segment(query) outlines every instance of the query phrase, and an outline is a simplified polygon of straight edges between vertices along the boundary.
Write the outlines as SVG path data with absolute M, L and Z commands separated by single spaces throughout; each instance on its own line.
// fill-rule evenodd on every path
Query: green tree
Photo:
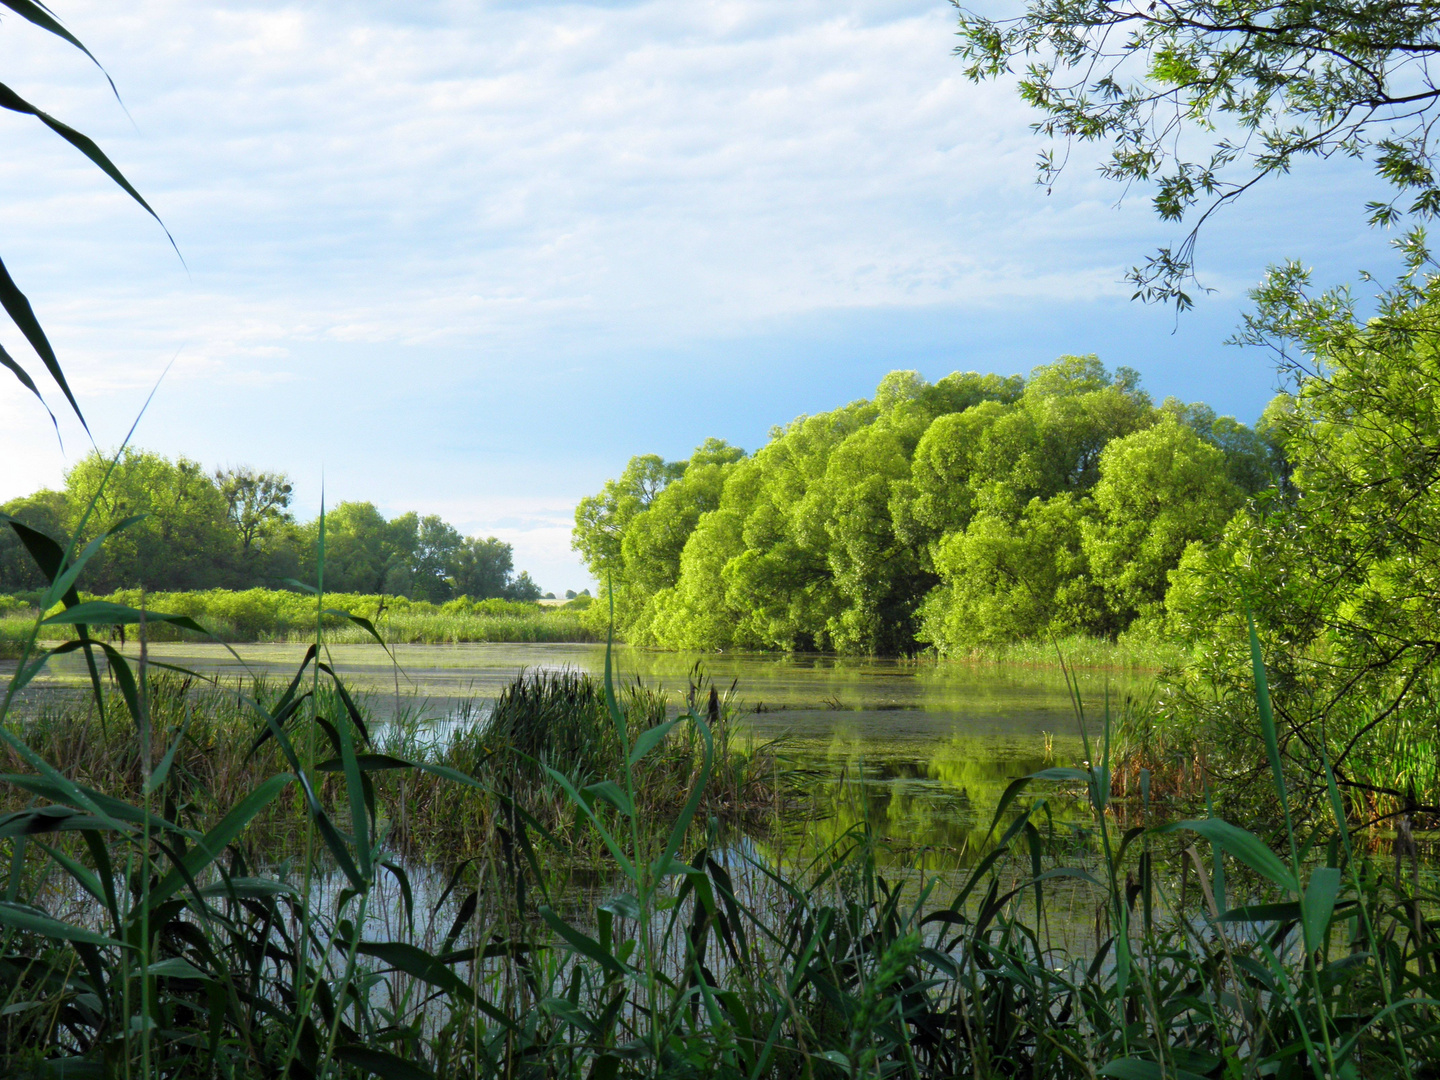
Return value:
M 1219 543 L 1191 546 L 1173 577 L 1167 604 L 1172 631 L 1195 648 L 1197 681 L 1236 692 L 1246 678 L 1246 608 L 1253 617 L 1274 673 L 1274 702 L 1288 756 L 1308 772 L 1318 791 L 1323 781 L 1317 746 L 1323 737 L 1341 786 L 1392 799 L 1397 807 L 1440 812 L 1440 774 L 1404 774 L 1396 748 L 1415 738 L 1433 741 L 1440 694 L 1440 291 L 1440 282 L 1407 280 L 1379 297 L 1378 314 L 1362 319 L 1348 291 L 1313 294 L 1303 271 L 1291 266 L 1273 272 L 1256 294 L 1257 310 L 1246 322 L 1249 341 L 1274 348 L 1296 391 L 1267 410 L 1266 426 L 1293 468 L 1288 484 L 1231 521 Z
M 441 603 L 457 594 L 458 573 L 466 541 L 459 531 L 436 515 L 429 515 L 420 519 L 411 561 L 412 577 L 410 596 L 427 600 L 433 603 Z
M 273 569 L 270 557 L 289 537 L 295 519 L 288 509 L 294 491 L 288 476 L 282 473 L 258 471 L 246 466 L 215 470 L 214 481 L 226 503 L 227 515 L 239 541 L 239 572 L 244 584 L 263 583 Z
M 513 550 L 511 545 L 492 536 L 484 539 L 476 537 L 466 538 L 462 547 L 455 553 L 452 571 L 455 593 L 478 600 L 506 596 L 513 571 Z
M 1228 478 L 1224 453 L 1168 413 L 1157 425 L 1111 442 L 1102 453 L 1099 479 L 1092 492 L 1094 513 L 1082 523 L 1082 546 L 1091 573 L 1103 591 L 1114 619 L 1107 628 L 1113 634 L 1129 626 L 1138 616 L 1160 622 L 1169 573 L 1176 568 L 1189 543 L 1215 541 L 1242 501 L 1242 491 Z
M 702 514 L 718 508 L 727 468 L 744 457 L 744 451 L 713 437 L 697 448 L 689 460 L 679 465 L 678 475 L 650 499 L 647 505 L 629 520 L 620 544 L 624 581 L 650 593 L 673 585 L 679 574 L 680 553 Z
M 1017 518 L 989 511 L 980 511 L 965 530 L 949 534 L 936 550 L 935 565 L 943 583 L 927 597 L 921 609 L 919 637 L 943 655 L 961 653 L 972 647 L 1091 628 L 1100 604 L 1089 588 L 1081 542 L 1084 507 L 1076 497 L 1067 493 L 1047 500 L 1034 497 Z
M 238 539 L 231 524 L 225 497 L 201 464 L 180 456 L 174 463 L 155 453 L 129 447 L 120 454 L 112 472 L 109 459 L 94 451 L 66 472 L 66 532 L 79 532 L 83 543 L 132 515 L 140 519 L 106 542 L 102 555 L 92 561 L 85 577 L 89 588 L 97 592 L 136 587 L 152 590 L 178 590 L 213 587 L 230 583 L 238 554 Z M 82 526 L 82 519 L 94 499 L 94 509 Z
M 540 599 L 542 594 L 540 586 L 534 582 L 526 571 L 522 571 L 520 574 L 507 583 L 503 596 L 509 600 L 529 602 Z
M 418 542 L 419 517 L 412 512 L 388 521 L 371 502 L 342 502 L 326 514 L 325 585 L 326 591 L 408 595 L 413 579 L 412 559 Z M 306 580 L 315 581 L 317 576 L 318 521 L 307 527 L 308 541 L 302 566 Z
M 66 539 L 65 523 L 68 517 L 65 493 L 43 489 L 30 495 L 11 500 L 0 507 L 0 513 L 59 541 Z M 43 589 L 48 583 L 13 530 L 0 524 L 0 594 L 21 592 Z
M 904 653 L 923 640 L 945 650 L 1065 628 L 1114 635 L 1136 616 L 1142 587 L 1160 591 L 1185 542 L 1214 534 L 1211 521 L 1189 504 L 1159 522 L 1146 543 L 1126 548 L 1118 533 L 1123 501 L 1112 483 L 1102 513 L 1091 495 L 1103 478 L 1106 449 L 1154 426 L 1167 414 L 1154 408 L 1131 370 L 1108 371 L 1096 357 L 1065 357 L 1035 369 L 1029 380 L 958 373 L 931 385 L 913 371 L 892 372 L 881 381 L 873 397 L 772 430 L 770 441 L 750 458 L 712 439 L 684 464 L 640 457 L 577 513 L 576 547 L 600 555 L 591 567 L 611 569 L 616 627 L 630 642 L 706 650 L 733 647 Z M 1179 407 L 1186 421 L 1170 418 L 1168 432 L 1213 466 L 1223 502 L 1212 510 L 1222 523 L 1236 505 L 1225 478 L 1270 444 L 1229 419 Z M 1117 611 L 1091 569 L 1083 542 L 1087 522 L 1098 514 L 1106 532 L 1093 548 L 1147 558 L 1144 569 L 1106 568 L 1131 598 Z
M 633 457 L 619 478 L 606 483 L 599 495 L 584 497 L 577 506 L 571 544 L 584 558 L 592 574 L 603 583 L 609 575 L 623 571 L 621 548 L 624 531 L 635 516 L 647 509 L 668 484 L 683 474 L 684 463 L 668 463 L 654 454 Z
M 1117 4 L 1104 0 L 1027 0 L 1022 15 L 996 20 L 960 7 L 960 55 L 972 80 L 1001 77 L 1020 63 L 1019 94 L 1043 114 L 1037 130 L 1054 140 L 1102 143 L 1108 152 L 1099 171 L 1122 185 L 1155 182 L 1154 209 L 1164 221 L 1194 223 L 1180 244 L 1167 246 L 1129 273 L 1138 296 L 1190 305 L 1186 282 L 1192 274 L 1197 230 L 1220 206 L 1233 201 L 1266 177 L 1286 174 L 1304 158 L 1368 157 L 1392 191 L 1391 199 L 1367 204 L 1372 223 L 1391 225 L 1406 213 L 1427 220 L 1440 208 L 1433 132 L 1438 90 L 1425 67 L 1440 47 L 1440 22 L 1425 0 L 1368 0 L 1364 3 L 1316 3 L 1305 0 L 1185 0 L 1162 4 Z M 1070 154 L 1064 149 L 1042 153 L 1038 180 L 1053 185 Z

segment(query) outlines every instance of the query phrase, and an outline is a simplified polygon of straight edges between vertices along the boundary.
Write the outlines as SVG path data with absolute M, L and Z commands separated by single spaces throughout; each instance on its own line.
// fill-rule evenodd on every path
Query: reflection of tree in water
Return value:
M 1031 753 L 997 745 L 993 740 L 959 736 L 921 746 L 896 746 L 839 736 L 804 766 L 814 771 L 812 817 L 789 825 L 777 839 L 787 860 L 805 859 L 867 822 L 878 841 L 878 858 L 887 865 L 924 864 L 939 869 L 974 864 L 989 848 L 991 820 L 1005 790 L 1013 780 L 1057 763 L 1040 742 Z M 1086 819 L 1085 807 L 1073 796 L 1036 790 L 1050 798 L 1050 816 L 1060 828 Z M 1011 820 L 1025 800 L 1019 800 L 1006 816 Z

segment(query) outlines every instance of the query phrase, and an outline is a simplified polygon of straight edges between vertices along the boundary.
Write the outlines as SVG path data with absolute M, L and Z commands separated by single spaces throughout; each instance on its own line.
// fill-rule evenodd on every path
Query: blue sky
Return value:
M 387 512 L 438 512 L 465 531 L 512 541 L 519 566 L 556 591 L 588 584 L 567 540 L 573 505 L 640 452 L 680 456 L 711 434 L 754 450 L 772 425 L 867 395 L 888 370 L 913 367 L 932 380 L 955 370 L 1022 372 L 1069 351 L 1139 368 L 1156 399 L 1173 394 L 1252 421 L 1276 388 L 1267 356 L 1224 345 L 1267 262 L 1299 257 L 1327 284 L 1392 266 L 1384 236 L 1365 227 L 1360 206 L 1379 191 L 1361 162 L 1306 167 L 1226 214 L 1201 240 L 1202 281 L 1215 290 L 1183 317 L 1129 302 L 1124 269 L 1174 234 L 1150 215 L 1146 191 L 1119 198 L 1082 151 L 1051 195 L 1033 184 L 1033 118 L 1005 84 L 972 86 L 953 57 L 953 8 L 919 0 L 706 0 L 590 3 L 322 0 L 301 3 L 59 0 L 55 8 L 115 77 L 125 108 L 85 59 L 11 17 L 0 25 L 0 79 L 98 140 L 162 215 L 186 261 L 181 265 L 159 228 L 72 150 L 23 116 L 0 116 L 0 253 L 46 324 L 102 448 L 120 440 L 162 369 L 172 365 L 135 441 L 168 454 L 289 471 L 302 516 L 318 508 L 322 475 L 329 500 L 370 499 Z M 0 500 L 55 483 L 89 445 L 75 423 L 62 420 L 63 451 L 42 411 L 14 381 L 0 381 Z M 24 344 L 7 325 L 0 339 L 18 357 Z

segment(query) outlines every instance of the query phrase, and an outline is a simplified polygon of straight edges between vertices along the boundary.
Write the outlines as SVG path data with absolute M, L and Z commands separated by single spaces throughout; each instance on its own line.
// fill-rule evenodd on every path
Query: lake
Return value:
M 615 676 L 684 692 L 697 665 L 723 690 L 733 685 L 749 733 L 757 740 L 783 739 L 784 755 L 805 772 L 810 790 L 829 804 L 825 818 L 805 823 L 800 841 L 809 848 L 865 818 L 897 859 L 931 852 L 939 862 L 965 861 L 985 837 L 997 800 L 1010 780 L 1053 764 L 1076 765 L 1084 758 L 1079 725 L 1063 676 L 1057 668 L 972 664 L 963 662 L 768 654 L 691 654 L 615 647 Z M 331 662 L 348 684 L 364 693 L 371 713 L 382 720 L 401 710 L 443 723 L 463 700 L 492 698 L 521 669 L 570 668 L 602 674 L 606 647 L 583 644 L 396 645 L 394 665 L 377 646 L 341 645 L 330 648 Z M 149 649 L 152 660 L 226 678 L 252 673 L 287 679 L 306 651 L 302 645 L 242 645 L 156 644 Z M 1080 671 L 1078 680 L 1087 715 L 1098 729 L 1107 691 L 1114 702 L 1127 693 L 1144 693 L 1151 679 L 1145 673 Z M 77 686 L 84 680 L 83 662 L 73 655 L 59 659 L 50 687 Z

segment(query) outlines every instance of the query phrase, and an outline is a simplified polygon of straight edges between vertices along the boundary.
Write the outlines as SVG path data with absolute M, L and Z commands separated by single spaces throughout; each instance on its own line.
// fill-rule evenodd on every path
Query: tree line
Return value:
M 286 474 L 243 467 L 210 470 L 183 456 L 173 461 L 155 452 L 127 447 L 114 462 L 95 451 L 68 470 L 62 490 L 44 489 L 1 505 L 0 512 L 58 539 L 78 534 L 82 544 L 127 517 L 137 519 L 108 540 L 86 569 L 86 587 L 100 594 L 135 587 L 157 592 L 221 588 L 284 587 L 291 581 L 314 583 L 318 578 L 319 518 L 299 523 L 290 509 L 294 488 Z M 369 501 L 342 502 L 325 514 L 324 586 L 328 591 L 397 595 L 439 603 L 459 596 L 531 600 L 542 593 L 526 572 L 515 573 L 512 546 L 494 537 L 466 537 L 439 516 L 410 512 L 388 519 Z M 0 594 L 42 589 L 44 581 L 12 530 L 0 531 Z
M 1289 469 L 1275 431 L 1287 399 L 1277 399 L 1255 429 L 1173 397 L 1155 406 L 1131 368 L 1109 372 L 1096 357 L 1068 357 L 1035 369 L 1028 378 L 956 372 L 932 385 L 910 370 L 887 375 L 872 398 L 779 427 L 753 456 L 716 438 L 705 441 L 686 462 L 645 454 L 577 507 L 573 542 L 598 580 L 611 583 L 618 629 L 631 642 L 679 648 L 769 648 L 903 654 L 927 646 L 943 655 L 1046 633 L 1156 632 L 1163 625 L 1169 576 L 1191 544 L 1216 541 L 1246 500 L 1285 483 Z

